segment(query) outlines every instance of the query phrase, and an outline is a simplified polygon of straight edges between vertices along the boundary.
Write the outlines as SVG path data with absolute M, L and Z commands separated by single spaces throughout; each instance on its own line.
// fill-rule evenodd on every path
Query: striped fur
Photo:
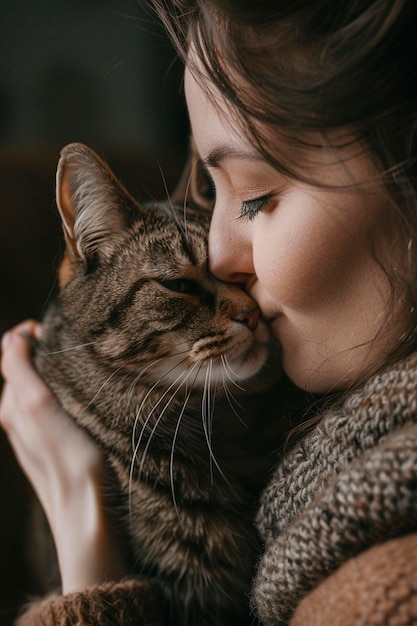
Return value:
M 259 545 L 253 522 L 260 491 L 266 482 L 286 429 L 277 364 L 277 351 L 262 320 L 257 319 L 256 304 L 239 287 L 218 282 L 208 271 L 206 235 L 209 217 L 202 212 L 165 203 L 142 208 L 129 195 L 98 156 L 81 144 L 72 144 L 63 149 L 57 173 L 57 200 L 68 248 L 60 272 L 60 294 L 45 316 L 43 337 L 36 354 L 36 365 L 66 410 L 99 443 L 108 460 L 118 526 L 127 539 L 134 576 L 154 581 L 164 607 L 166 623 L 184 626 L 215 626 L 252 623 L 248 606 L 248 594 Z

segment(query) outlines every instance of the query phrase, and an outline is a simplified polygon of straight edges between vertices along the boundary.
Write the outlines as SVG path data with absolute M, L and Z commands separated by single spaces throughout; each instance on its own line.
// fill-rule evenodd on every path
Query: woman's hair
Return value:
M 401 344 L 402 353 L 415 346 L 417 314 L 417 255 L 415 251 L 417 224 L 417 152 L 416 137 L 417 115 L 417 1 L 408 0 L 148 0 L 163 21 L 179 53 L 205 89 L 204 74 L 235 110 L 237 122 L 263 157 L 286 174 L 303 180 L 302 164 L 290 161 L 291 150 L 277 153 L 276 144 L 271 138 L 271 128 L 281 143 L 313 147 L 312 137 L 317 147 L 325 145 L 336 150 L 353 137 L 371 157 L 379 173 L 379 180 L 387 192 L 398 215 L 399 230 L 403 241 L 404 261 L 400 279 L 390 274 L 393 285 L 397 279 L 414 315 Z M 187 55 L 190 45 L 194 54 Z

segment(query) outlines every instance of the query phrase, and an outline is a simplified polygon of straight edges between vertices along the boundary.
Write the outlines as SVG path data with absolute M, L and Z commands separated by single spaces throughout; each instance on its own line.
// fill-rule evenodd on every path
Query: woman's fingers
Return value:
M 0 407 L 0 422 L 4 429 L 8 432 L 17 426 L 16 419 L 24 417 L 25 411 L 35 416 L 43 412 L 46 406 L 56 404 L 53 396 L 34 368 L 31 358 L 32 347 L 28 338 L 33 337 L 31 326 L 21 324 L 18 328 L 8 333 L 3 340 L 2 349 L 2 374 L 5 380 L 5 387 Z M 22 333 L 28 333 L 27 338 Z
M 112 526 L 107 519 L 103 493 L 104 463 L 98 447 L 67 415 L 53 394 L 36 371 L 32 359 L 33 342 L 40 338 L 41 327 L 33 321 L 27 321 L 14 328 L 3 339 L 2 361 L 1 366 L 5 382 L 0 405 L 0 425 L 5 429 L 18 461 L 34 488 L 44 509 L 52 531 L 57 551 L 64 593 L 111 578 L 118 579 L 127 573 L 123 552 L 112 535 Z
M 30 342 L 34 335 L 32 322 L 26 322 L 12 330 L 3 341 L 2 362 L 2 371 L 5 381 L 0 407 L 0 423 L 6 432 L 18 460 L 30 480 L 37 490 L 40 476 L 47 472 L 58 456 L 59 444 L 57 434 L 59 406 L 52 393 L 36 372 L 31 359 L 32 346 Z
M 6 432 L 19 462 L 44 503 L 49 489 L 48 484 L 54 481 L 61 481 L 63 486 L 72 481 L 75 485 L 84 472 L 94 472 L 101 471 L 102 463 L 101 456 L 96 446 L 91 440 L 66 414 L 48 387 L 40 377 L 34 367 L 31 356 L 32 349 L 31 342 L 34 337 L 39 336 L 39 326 L 29 320 L 13 329 L 3 342 L 2 371 L 5 381 L 0 407 L 0 424 Z M 74 464 L 75 453 L 78 460 Z

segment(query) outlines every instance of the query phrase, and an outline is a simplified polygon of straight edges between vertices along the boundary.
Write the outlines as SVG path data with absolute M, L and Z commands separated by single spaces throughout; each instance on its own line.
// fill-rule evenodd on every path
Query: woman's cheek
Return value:
M 301 204 L 287 208 L 286 212 L 278 210 L 269 221 L 265 219 L 254 246 L 254 263 L 257 276 L 263 287 L 275 301 L 279 307 L 302 311 L 314 311 L 320 309 L 329 300 L 340 300 L 358 278 L 360 268 L 369 263 L 369 253 L 363 241 L 363 234 L 358 227 L 355 232 L 345 229 L 333 213 L 316 206 L 305 206 Z
M 254 260 L 256 274 L 263 287 L 275 301 L 279 307 L 301 310 L 319 307 L 321 300 L 337 290 L 337 274 L 334 257 L 328 249 L 313 238 L 288 232 L 280 233 L 280 237 L 274 237 L 272 233 L 267 235 Z

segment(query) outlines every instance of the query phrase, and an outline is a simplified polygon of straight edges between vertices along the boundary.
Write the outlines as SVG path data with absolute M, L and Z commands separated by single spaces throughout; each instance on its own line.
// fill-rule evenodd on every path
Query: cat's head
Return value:
M 267 361 L 271 346 L 270 334 L 261 318 L 256 303 L 238 286 L 220 282 L 209 273 L 207 259 L 207 238 L 209 215 L 183 206 L 172 206 L 169 202 L 142 207 L 127 192 L 105 164 L 92 150 L 80 144 L 71 144 L 62 150 L 57 173 L 57 204 L 62 219 L 66 242 L 65 256 L 59 271 L 60 299 L 64 330 L 72 342 L 88 346 L 100 363 L 126 375 L 133 374 L 146 384 L 179 385 L 188 388 L 213 383 L 220 387 L 231 380 L 245 387 L 244 381 L 256 377 Z

